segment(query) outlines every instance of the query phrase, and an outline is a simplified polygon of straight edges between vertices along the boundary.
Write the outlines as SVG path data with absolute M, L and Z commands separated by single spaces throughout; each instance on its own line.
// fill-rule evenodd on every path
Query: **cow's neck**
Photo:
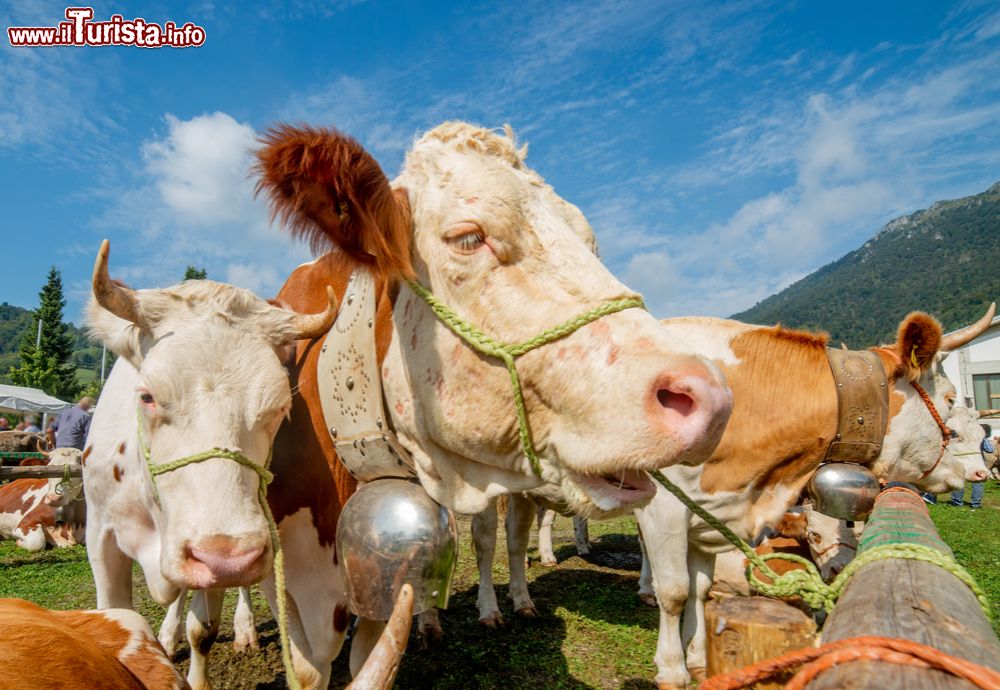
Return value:
M 689 486 L 700 498 L 724 512 L 720 517 L 728 522 L 736 520 L 745 536 L 752 537 L 763 525 L 773 523 L 798 496 L 809 478 L 822 461 L 837 429 L 838 400 L 825 349 L 825 342 L 818 337 L 777 328 L 749 330 L 733 338 L 730 344 L 736 363 L 718 362 L 734 394 L 733 412 L 722 440 L 710 459 L 701 469 L 697 483 Z
M 289 367 L 293 396 L 290 418 L 280 429 L 275 439 L 272 466 L 276 478 L 268 492 L 268 499 L 277 522 L 304 509 L 309 510 L 323 546 L 335 543 L 336 522 L 342 506 L 356 489 L 357 484 L 338 459 L 323 416 L 317 384 L 317 365 L 323 338 L 309 341 L 299 341 Z M 343 300 L 348 281 L 356 263 L 344 254 L 332 252 L 295 269 L 275 299 L 281 306 L 305 313 L 316 313 L 325 308 L 327 285 L 331 286 L 339 297 Z M 376 353 L 379 363 L 384 359 L 391 338 L 392 322 L 392 303 L 390 290 L 381 282 L 376 289 L 378 298 L 375 321 Z

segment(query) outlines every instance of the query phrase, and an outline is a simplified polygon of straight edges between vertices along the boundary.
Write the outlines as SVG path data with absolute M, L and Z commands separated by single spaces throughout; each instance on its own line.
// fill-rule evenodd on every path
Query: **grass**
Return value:
M 528 620 L 514 616 L 508 594 L 505 546 L 501 535 L 493 571 L 505 624 L 498 630 L 488 630 L 477 623 L 475 561 L 471 546 L 468 519 L 459 519 L 460 554 L 449 610 L 441 613 L 445 638 L 431 649 L 423 649 L 417 635 L 412 637 L 397 680 L 399 688 L 605 688 L 652 689 L 658 612 L 637 602 L 636 591 L 640 561 L 634 520 L 626 518 L 590 525 L 594 547 L 587 559 L 575 556 L 570 521 L 560 517 L 554 531 L 558 568 L 542 568 L 535 550 L 530 551 L 529 582 L 539 615 Z M 0 542 L 0 597 L 17 596 L 57 609 L 94 607 L 94 589 L 83 547 L 29 554 L 15 547 L 12 542 Z M 940 506 L 930 508 L 941 535 L 987 593 L 997 610 L 1000 605 L 1000 483 L 990 482 L 982 511 Z M 221 633 L 212 653 L 212 680 L 216 688 L 276 689 L 284 687 L 275 625 L 262 596 L 254 589 L 254 606 L 263 651 L 237 654 L 231 648 L 235 592 L 227 594 Z M 156 628 L 164 612 L 150 599 L 137 569 L 133 594 L 138 608 Z M 347 645 L 335 663 L 331 687 L 344 687 L 349 679 Z M 184 644 L 176 659 L 179 667 L 187 669 L 187 648 Z M 996 617 L 993 628 L 1000 632 Z

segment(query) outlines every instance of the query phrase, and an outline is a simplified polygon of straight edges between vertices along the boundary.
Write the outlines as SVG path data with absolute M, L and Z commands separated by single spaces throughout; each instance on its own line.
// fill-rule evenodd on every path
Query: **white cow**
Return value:
M 401 174 L 392 184 L 358 143 L 335 131 L 303 127 L 278 127 L 270 133 L 259 155 L 260 187 L 272 203 L 276 215 L 317 248 L 334 250 L 295 270 L 276 299 L 298 310 L 313 310 L 325 284 L 342 292 L 353 269 L 366 265 L 377 274 L 377 306 L 373 324 L 388 424 L 410 455 L 421 484 L 435 500 L 461 513 L 476 514 L 499 495 L 560 483 L 572 501 L 617 508 L 647 501 L 655 489 L 643 471 L 675 463 L 701 463 L 718 441 L 732 402 L 717 369 L 695 354 L 673 355 L 681 346 L 644 309 L 630 308 L 609 313 L 515 358 L 531 440 L 523 442 L 509 369 L 498 360 L 481 354 L 441 321 L 415 287 L 401 282 L 398 275 L 411 276 L 458 317 L 499 343 L 522 343 L 595 310 L 635 296 L 598 261 L 592 230 L 578 209 L 559 197 L 528 164 L 511 135 L 451 121 L 423 135 L 407 154 Z M 321 343 L 299 343 L 291 371 L 299 391 L 289 423 L 278 433 L 273 464 L 279 479 L 268 494 L 286 544 L 295 670 L 306 685 L 324 687 L 344 637 L 349 611 L 335 543 L 337 514 L 356 486 L 337 458 L 330 429 L 324 422 L 318 384 Z M 356 668 L 380 624 L 362 620 L 352 641 L 351 666 Z M 537 451 L 537 473 L 527 455 Z
M 188 628 L 192 651 L 189 681 L 193 688 L 208 687 L 200 645 L 207 597 L 220 598 L 224 587 L 249 585 L 269 574 L 272 558 L 268 527 L 258 501 L 258 473 L 231 460 L 215 457 L 151 479 L 150 467 L 212 449 L 236 449 L 252 462 L 263 466 L 269 458 L 273 436 L 290 409 L 291 391 L 283 363 L 288 345 L 297 338 L 317 336 L 329 327 L 336 313 L 332 302 L 322 314 L 306 316 L 272 306 L 247 291 L 206 280 L 189 281 L 171 288 L 133 291 L 111 282 L 107 270 L 108 242 L 103 243 L 95 265 L 89 323 L 92 333 L 120 356 L 105 385 L 91 425 L 84 469 L 90 512 L 87 528 L 88 554 L 94 575 L 99 608 L 132 608 L 131 560 L 140 563 L 152 597 L 165 606 L 176 600 L 183 588 L 197 589 Z

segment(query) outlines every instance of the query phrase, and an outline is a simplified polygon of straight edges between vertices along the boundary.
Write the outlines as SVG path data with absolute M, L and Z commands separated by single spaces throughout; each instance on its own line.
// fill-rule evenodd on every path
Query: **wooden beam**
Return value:
M 869 564 L 856 571 L 823 628 L 823 641 L 828 642 L 864 635 L 873 635 L 906 639 L 932 646 L 946 653 L 1000 671 L 1000 643 L 972 590 L 949 571 L 930 563 L 900 559 L 883 559 Z M 860 688 L 877 688 L 881 690 L 964 690 L 974 688 L 971 684 L 943 672 L 869 661 L 858 661 L 835 667 L 821 674 L 808 686 L 808 690 L 846 690 Z M 914 493 L 895 491 L 881 494 L 860 541 L 859 554 L 880 544 L 893 543 L 921 543 L 951 556 L 951 551 L 940 539 L 922 499 Z
M 28 478 L 62 478 L 65 474 L 68 466 L 69 473 L 69 477 L 74 478 L 82 478 L 82 466 L 78 465 L 46 465 L 44 466 L 12 467 L 0 467 L 0 480 L 8 480 Z

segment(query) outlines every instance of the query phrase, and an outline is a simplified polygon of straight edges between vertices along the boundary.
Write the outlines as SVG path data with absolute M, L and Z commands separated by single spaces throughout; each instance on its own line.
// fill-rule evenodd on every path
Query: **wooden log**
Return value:
M 823 641 L 828 642 L 864 635 L 872 635 L 906 639 L 928 645 L 947 653 L 1000 671 L 1000 643 L 972 590 L 950 572 L 934 564 L 904 559 L 886 559 L 867 564 L 854 574 L 824 626 Z M 976 686 L 943 672 L 862 660 L 842 665 L 822 673 L 808 686 L 809 690 L 851 690 L 861 688 L 877 688 L 881 690 L 907 690 L 915 688 L 934 690 L 966 690 Z M 897 491 L 880 494 L 859 546 L 859 554 L 882 543 L 922 543 L 951 556 L 951 551 L 940 539 L 923 501 L 914 493 Z
M 61 478 L 65 476 L 68 468 L 68 476 L 72 478 L 78 478 L 82 477 L 82 466 L 76 465 L 46 465 L 44 466 L 10 467 L 0 467 L 0 480 L 8 480 L 28 478 Z
M 801 611 L 779 600 L 756 596 L 752 597 L 733 597 L 707 603 L 705 608 L 707 639 L 707 673 L 708 677 L 742 668 L 756 662 L 794 650 L 815 646 L 817 635 L 815 622 Z M 759 683 L 753 686 L 759 690 L 779 690 L 789 678 L 785 677 L 772 682 Z

